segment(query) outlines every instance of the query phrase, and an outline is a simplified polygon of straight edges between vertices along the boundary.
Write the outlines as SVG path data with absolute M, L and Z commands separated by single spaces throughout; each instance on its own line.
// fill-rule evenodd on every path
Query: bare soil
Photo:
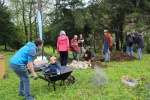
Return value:
M 100 61 L 94 61 L 96 62 L 91 62 L 92 66 L 91 66 L 93 69 L 95 65 L 97 65 L 102 68 L 107 68 L 108 66 L 107 65 L 103 65 Z
M 132 56 L 128 56 L 124 53 L 126 52 L 115 51 L 117 52 L 112 52 L 111 55 L 111 61 L 129 61 L 136 60 L 136 57 Z

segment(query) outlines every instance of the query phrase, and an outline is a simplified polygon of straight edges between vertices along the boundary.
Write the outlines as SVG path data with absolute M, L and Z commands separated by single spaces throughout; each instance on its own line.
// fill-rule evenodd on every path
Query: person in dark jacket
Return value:
M 139 60 L 142 60 L 142 48 L 144 48 L 144 39 L 141 33 L 140 35 L 138 32 L 135 32 L 135 38 L 134 43 L 137 45 L 138 57 Z
M 92 51 L 90 46 L 88 46 L 87 45 L 86 50 L 84 54 L 84 59 L 87 61 L 92 61 L 93 63 L 94 59 L 94 53 Z
M 53 76 L 61 74 L 61 66 L 55 61 L 57 60 L 55 56 L 52 56 L 50 59 L 51 64 L 49 64 L 49 65 L 46 69 L 45 67 L 44 73 L 47 73 L 51 76 Z
M 132 47 L 133 41 L 134 41 L 132 36 L 130 32 L 127 32 L 126 41 L 126 55 L 132 56 L 133 52 Z

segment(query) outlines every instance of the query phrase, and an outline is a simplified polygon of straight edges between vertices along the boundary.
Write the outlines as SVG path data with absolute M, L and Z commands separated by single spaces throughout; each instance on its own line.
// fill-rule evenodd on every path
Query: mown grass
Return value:
M 134 60 L 136 61 L 126 62 L 111 62 L 107 65 L 110 67 L 102 69 L 107 73 L 107 74 L 109 78 L 109 82 L 107 85 L 96 87 L 92 85 L 91 80 L 93 78 L 94 74 L 94 70 L 90 68 L 86 69 L 78 69 L 74 70 L 72 74 L 74 75 L 77 81 L 72 85 L 59 87 L 59 83 L 57 81 L 56 90 L 57 91 L 53 91 L 52 87 L 50 88 L 47 84 L 47 82 L 40 79 L 37 80 L 31 79 L 31 93 L 37 96 L 37 100 L 150 100 L 150 91 L 145 83 L 142 83 L 137 86 L 133 88 L 130 87 L 121 83 L 121 77 L 125 75 L 135 78 L 145 77 L 147 79 L 146 82 L 150 82 L 150 55 L 146 54 L 144 54 L 143 59 L 142 61 Z M 9 75 L 8 78 L 0 80 L 0 100 L 24 100 L 24 97 L 19 97 L 18 94 L 19 79 L 9 67 L 9 60 L 15 52 L 0 52 L 2 54 L 6 54 L 5 62 L 6 72 Z M 51 49 L 50 51 L 49 48 L 46 48 L 45 51 L 51 54 L 53 54 Z

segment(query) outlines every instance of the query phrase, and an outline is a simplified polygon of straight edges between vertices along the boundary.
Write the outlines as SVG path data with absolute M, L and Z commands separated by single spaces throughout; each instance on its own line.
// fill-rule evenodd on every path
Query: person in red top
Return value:
M 67 37 L 65 31 L 61 31 L 60 34 L 60 35 L 57 40 L 57 51 L 59 52 L 60 56 L 61 67 L 62 66 L 66 66 L 68 62 L 68 51 L 70 50 L 69 46 L 69 42 L 68 35 Z
M 109 62 L 110 60 L 110 52 L 109 48 L 111 48 L 113 44 L 112 38 L 109 32 L 107 31 L 109 30 L 104 30 L 104 36 L 105 34 L 104 40 L 104 44 L 103 51 L 105 54 L 105 62 Z
M 71 41 L 71 49 L 73 57 L 72 61 L 73 60 L 76 60 L 77 58 L 77 53 L 79 52 L 78 45 L 77 35 L 74 35 L 74 37 Z

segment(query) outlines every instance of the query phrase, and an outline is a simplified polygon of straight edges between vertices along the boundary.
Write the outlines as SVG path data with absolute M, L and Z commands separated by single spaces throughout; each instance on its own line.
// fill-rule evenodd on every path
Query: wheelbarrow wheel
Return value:
M 67 80 L 70 82 L 68 83 L 74 84 L 75 82 L 75 77 L 72 75 L 70 75 Z
M 64 85 L 69 86 L 70 84 L 74 84 L 75 80 L 74 76 L 70 75 L 67 79 L 61 82 L 61 85 L 63 82 Z

